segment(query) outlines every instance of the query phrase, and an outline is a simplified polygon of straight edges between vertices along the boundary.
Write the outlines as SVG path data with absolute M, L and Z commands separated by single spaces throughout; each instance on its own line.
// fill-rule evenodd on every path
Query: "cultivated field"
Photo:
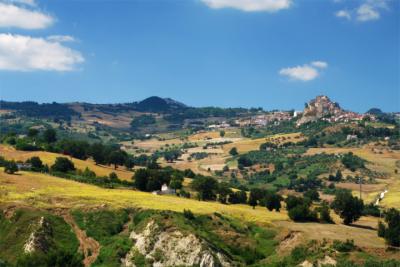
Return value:
M 377 149 L 374 145 L 370 144 L 359 148 L 312 148 L 307 151 L 307 154 L 328 153 L 335 153 L 333 154 L 352 152 L 356 155 L 368 161 L 367 166 L 370 169 L 377 172 L 386 174 L 386 177 L 381 179 L 377 179 L 378 184 L 363 185 L 363 198 L 367 201 L 373 201 L 386 187 L 388 191 L 380 205 L 386 207 L 393 207 L 400 208 L 400 174 L 395 172 L 396 169 L 400 169 L 398 165 L 400 161 L 400 152 L 396 151 L 390 151 L 386 149 Z M 344 188 L 348 188 L 353 190 L 354 194 L 358 194 L 359 189 L 359 185 L 347 183 L 338 185 Z

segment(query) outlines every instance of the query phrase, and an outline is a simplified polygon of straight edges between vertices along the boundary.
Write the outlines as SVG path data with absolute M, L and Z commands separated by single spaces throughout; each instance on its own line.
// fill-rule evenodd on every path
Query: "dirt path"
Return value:
M 80 243 L 80 251 L 84 254 L 84 258 L 83 262 L 85 266 L 86 267 L 90 266 L 91 264 L 95 262 L 99 254 L 100 250 L 100 245 L 97 241 L 92 238 L 87 236 L 85 231 L 81 230 L 76 223 L 72 216 L 69 212 L 65 212 L 62 216 L 67 223 L 70 224 L 74 231 Z

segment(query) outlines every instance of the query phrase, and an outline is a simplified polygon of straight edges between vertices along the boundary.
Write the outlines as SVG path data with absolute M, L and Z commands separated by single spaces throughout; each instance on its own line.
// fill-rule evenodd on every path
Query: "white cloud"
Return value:
M 335 15 L 340 18 L 345 18 L 352 21 L 353 17 L 358 21 L 361 22 L 376 20 L 380 19 L 382 11 L 390 9 L 388 4 L 389 0 L 363 0 L 361 4 L 358 6 L 349 10 L 344 9 L 336 12 Z
M 49 36 L 48 35 L 47 40 L 54 42 L 74 42 L 76 41 L 74 37 L 67 35 L 51 35 L 53 36 Z
M 8 34 L 0 34 L 0 70 L 23 71 L 45 70 L 46 71 L 70 71 L 75 69 L 77 64 L 84 62 L 84 58 L 79 52 L 64 46 L 58 42 L 52 42 L 42 38 L 36 38 L 28 36 Z
M 357 14 L 357 20 L 359 21 L 363 21 L 376 20 L 380 18 L 380 14 L 377 9 L 377 7 L 372 6 L 374 5 L 367 4 L 363 4 L 358 8 L 356 12 Z
M 351 15 L 349 11 L 347 10 L 340 10 L 335 13 L 336 16 L 341 18 L 345 18 L 349 20 L 351 20 Z
M 327 67 L 329 65 L 325 62 L 321 61 L 314 61 L 309 64 L 305 64 L 300 66 L 290 67 L 281 69 L 279 72 L 280 75 L 286 76 L 293 80 L 297 80 L 304 81 L 304 82 L 313 80 L 319 76 L 320 74 L 319 69 L 323 69 Z
M 3 2 L 15 3 L 19 4 L 23 4 L 31 6 L 36 6 L 36 4 L 34 0 L 3 0 Z
M 315 61 L 311 63 L 312 66 L 323 69 L 323 68 L 327 68 L 328 66 L 328 64 L 326 62 L 322 61 Z
M 200 0 L 208 6 L 215 9 L 226 8 L 232 8 L 248 12 L 262 11 L 271 12 L 275 12 L 280 10 L 289 8 L 292 4 L 292 0 Z
M 50 26 L 55 20 L 50 16 L 41 12 L 24 8 L 13 4 L 8 4 L 0 2 L 0 27 L 13 27 L 27 29 L 42 29 Z

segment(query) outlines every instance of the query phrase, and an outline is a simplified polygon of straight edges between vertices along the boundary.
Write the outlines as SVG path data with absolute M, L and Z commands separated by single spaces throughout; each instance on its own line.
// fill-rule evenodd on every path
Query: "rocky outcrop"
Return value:
M 325 96 L 321 95 L 323 96 L 318 96 L 314 99 L 310 101 L 304 109 L 302 117 L 298 120 L 297 125 L 300 125 L 309 122 L 315 121 L 324 117 L 330 115 L 334 116 L 343 113 L 343 111 L 340 107 L 339 104 L 330 100 L 329 97 Z
M 141 233 L 132 232 L 130 237 L 135 243 L 130 252 L 128 253 L 123 261 L 123 266 L 130 267 L 135 266 L 135 257 L 143 257 L 155 267 L 178 266 L 189 266 L 212 267 L 222 266 L 223 267 L 234 266 L 228 257 L 221 252 L 215 250 L 205 241 L 197 237 L 192 233 L 187 234 L 177 229 L 162 229 L 155 221 L 150 220 Z
M 28 239 L 24 245 L 24 253 L 30 254 L 38 250 L 45 252 L 49 251 L 50 243 L 50 238 L 52 235 L 52 229 L 50 224 L 46 219 L 46 218 L 42 216 L 37 224 L 32 224 L 33 231 L 31 233 Z

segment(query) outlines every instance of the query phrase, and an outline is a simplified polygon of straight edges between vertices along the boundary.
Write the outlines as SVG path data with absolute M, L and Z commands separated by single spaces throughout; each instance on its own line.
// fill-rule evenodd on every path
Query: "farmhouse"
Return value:
M 169 188 L 168 185 L 164 184 L 163 184 L 161 188 L 161 190 L 153 191 L 152 194 L 159 195 L 174 195 L 176 194 L 176 190 L 174 189 Z

